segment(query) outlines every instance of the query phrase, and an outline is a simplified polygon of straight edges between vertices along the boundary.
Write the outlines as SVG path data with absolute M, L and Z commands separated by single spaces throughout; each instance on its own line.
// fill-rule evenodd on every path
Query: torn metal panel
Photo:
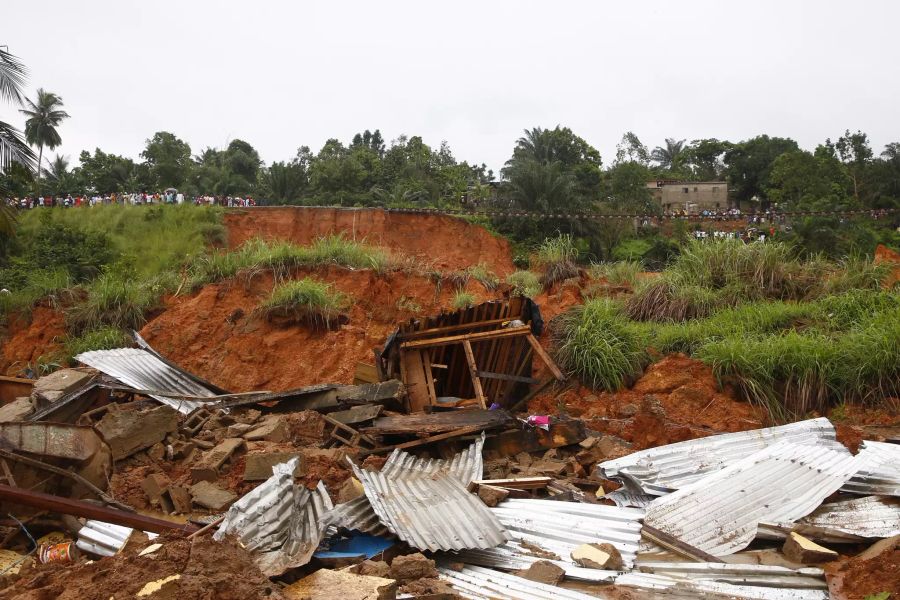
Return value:
M 835 543 L 864 541 L 868 539 L 887 538 L 900 534 L 900 499 L 886 497 L 869 496 L 845 501 L 824 504 L 809 515 L 793 523 L 788 522 L 760 525 L 760 534 L 777 539 L 783 538 L 792 530 L 812 539 Z
M 900 496 L 900 444 L 869 441 L 867 440 L 862 443 L 860 450 L 860 456 L 865 456 L 868 460 L 867 464 L 843 487 L 841 491 L 864 495 L 877 495 Z
M 608 542 L 619 550 L 626 567 L 633 564 L 641 540 L 641 520 L 644 516 L 644 510 L 632 508 L 623 508 L 594 504 L 563 502 L 548 500 L 510 499 L 491 509 L 516 542 L 532 545 L 557 555 L 564 561 L 570 560 L 570 553 L 581 544 Z
M 477 497 L 469 493 L 458 480 L 446 473 L 438 472 L 431 475 L 412 473 L 397 477 L 390 477 L 383 473 L 364 470 L 351 463 L 355 476 L 362 482 L 366 495 L 379 519 L 399 538 L 414 547 L 423 550 L 458 550 L 470 548 L 490 548 L 505 542 L 509 536 L 497 519 Z
M 762 450 L 677 491 L 656 500 L 648 506 L 644 523 L 661 530 L 692 546 L 716 556 L 732 554 L 746 547 L 756 535 L 758 523 L 770 521 L 780 522 L 796 520 L 814 511 L 827 496 L 838 490 L 863 464 L 863 457 L 854 457 L 846 449 L 804 445 L 783 441 Z
M 630 492 L 654 495 L 663 495 L 684 487 L 739 460 L 780 441 L 788 441 L 800 444 L 836 444 L 834 428 L 827 418 L 817 418 L 787 425 L 743 432 L 723 434 L 666 445 L 641 451 L 597 465 L 597 470 L 602 478 L 622 480 Z
M 216 393 L 196 382 L 194 376 L 174 366 L 165 363 L 156 356 L 145 350 L 133 348 L 119 348 L 121 349 L 91 351 L 77 355 L 75 359 L 108 375 L 135 389 L 148 390 L 194 397 L 214 397 Z M 193 400 L 179 399 L 168 396 L 149 394 L 152 398 L 181 412 L 187 414 L 197 408 L 209 404 Z
M 641 562 L 636 569 L 642 572 L 668 576 L 676 578 L 705 579 L 736 585 L 749 585 L 796 589 L 827 589 L 824 572 L 822 568 L 808 568 L 792 569 L 787 567 L 771 565 L 688 562 Z
M 827 600 L 829 596 L 827 590 L 785 589 L 752 585 L 735 585 L 708 579 L 679 578 L 655 574 L 632 572 L 618 576 L 615 582 L 616 586 L 631 587 L 647 591 L 663 592 L 674 597 L 692 598 L 696 597 L 750 600 Z
M 604 495 L 602 498 L 614 502 L 617 507 L 627 507 L 644 508 L 658 496 L 634 493 L 623 488 Z
M 104 522 L 96 520 L 87 520 L 84 525 L 78 532 L 76 546 L 81 550 L 100 556 L 113 556 L 123 547 L 133 532 L 133 528 Z M 145 532 L 149 539 L 155 539 L 159 535 L 151 532 Z
M 447 561 L 462 562 L 468 564 L 511 571 L 523 570 L 529 568 L 536 561 L 548 561 L 562 568 L 565 572 L 566 578 L 581 581 L 597 583 L 612 583 L 619 573 L 615 571 L 604 570 L 582 567 L 571 560 L 570 556 L 564 553 L 569 549 L 560 544 L 549 544 L 564 555 L 554 553 L 544 548 L 543 557 L 537 554 L 533 545 L 523 546 L 520 542 L 513 540 L 495 548 L 480 550 L 464 550 L 454 553 L 446 553 Z
M 438 567 L 439 578 L 449 584 L 464 598 L 508 600 L 596 600 L 597 597 L 560 587 L 544 584 L 494 570 L 470 565 L 466 565 L 459 571 L 444 567 Z
M 482 452 L 486 436 L 482 434 L 476 441 L 450 459 L 434 459 L 420 458 L 398 449 L 394 450 L 388 458 L 381 470 L 381 472 L 390 477 L 397 477 L 410 472 L 417 472 L 427 476 L 440 471 L 445 471 L 458 480 L 462 485 L 466 486 L 473 481 L 481 479 L 483 474 L 483 461 Z
M 307 563 L 321 540 L 324 532 L 323 515 L 332 508 L 331 501 L 322 482 L 312 491 L 294 484 L 293 474 L 298 462 L 296 458 L 273 467 L 273 475 L 265 482 L 244 496 L 230 507 L 222 524 L 214 535 L 214 539 L 221 540 L 226 535 L 235 535 L 248 550 L 256 552 L 255 559 L 261 570 L 268 576 L 276 576 L 291 568 L 302 566 Z

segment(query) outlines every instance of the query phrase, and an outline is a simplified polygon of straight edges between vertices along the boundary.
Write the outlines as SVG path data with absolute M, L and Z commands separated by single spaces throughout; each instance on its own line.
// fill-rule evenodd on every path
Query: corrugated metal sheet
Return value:
M 861 446 L 860 455 L 867 457 L 868 462 L 841 490 L 864 495 L 881 495 L 900 496 L 900 445 L 866 440 Z
M 568 579 L 597 583 L 612 583 L 619 572 L 582 567 L 573 562 L 561 544 L 549 544 L 560 553 L 545 554 L 551 552 L 545 548 L 541 555 L 537 555 L 533 545 L 524 546 L 519 541 L 513 540 L 494 548 L 482 550 L 464 550 L 454 553 L 446 553 L 447 560 L 509 571 L 525 570 L 533 563 L 539 561 L 549 561 L 563 569 Z
M 635 493 L 622 488 L 604 495 L 603 499 L 609 500 L 615 503 L 619 507 L 626 507 L 645 508 L 651 502 L 657 498 L 657 496 Z
M 510 499 L 491 509 L 516 542 L 532 545 L 557 555 L 564 561 L 570 561 L 570 553 L 580 544 L 608 542 L 618 549 L 626 565 L 633 565 L 641 537 L 641 520 L 644 516 L 644 511 L 640 509 L 547 500 Z
M 823 568 L 805 568 L 795 569 L 772 565 L 687 562 L 643 562 L 638 565 L 639 572 L 663 575 L 675 578 L 706 579 L 734 585 L 749 585 L 796 589 L 815 589 L 822 590 L 827 589 Z
M 77 355 L 75 359 L 108 375 L 135 389 L 148 390 L 199 397 L 211 397 L 217 394 L 194 381 L 191 375 L 181 370 L 166 364 L 149 352 L 135 348 L 122 348 L 120 349 L 91 351 Z M 177 399 L 160 395 L 150 395 L 156 400 L 186 414 L 205 404 L 197 401 Z
M 900 499 L 874 496 L 867 496 L 846 501 L 836 502 L 822 505 L 811 514 L 793 523 L 788 522 L 760 525 L 760 534 L 765 533 L 767 537 L 782 538 L 794 528 L 804 536 L 820 540 L 836 542 L 852 542 L 878 538 L 887 538 L 900 534 Z
M 597 600 L 597 597 L 559 587 L 540 583 L 490 569 L 466 565 L 460 572 L 446 567 L 438 567 L 439 578 L 454 588 L 462 597 L 472 599 L 521 600 Z
M 332 508 L 332 503 L 322 482 L 312 491 L 294 484 L 293 474 L 298 462 L 296 458 L 273 467 L 273 475 L 262 484 L 244 496 L 230 507 L 222 524 L 214 535 L 214 539 L 221 540 L 227 534 L 234 534 L 246 548 L 257 553 L 255 559 L 261 570 L 268 576 L 279 575 L 288 569 L 306 564 L 322 539 L 324 527 L 321 521 L 324 514 Z
M 485 438 L 484 432 L 480 437 L 463 451 L 457 454 L 452 459 L 434 459 L 420 458 L 398 449 L 393 451 L 380 471 L 390 477 L 396 477 L 411 472 L 416 472 L 428 475 L 441 471 L 446 471 L 466 487 L 471 481 L 482 479 L 483 469 L 483 461 L 482 454 Z
M 101 556 L 113 556 L 123 547 L 134 530 L 131 528 L 96 520 L 87 520 L 82 528 L 78 531 L 76 545 L 80 550 Z M 149 539 L 155 539 L 159 535 L 151 532 L 145 532 Z
M 458 480 L 443 471 L 429 475 L 412 473 L 397 477 L 390 477 L 383 473 L 364 470 L 351 463 L 355 475 L 363 485 L 368 499 L 382 523 L 393 533 L 413 547 L 423 550 L 458 550 L 470 548 L 491 548 L 504 542 L 510 537 L 492 512 L 474 495 L 469 493 Z
M 708 598 L 723 598 L 747 600 L 827 600 L 829 596 L 826 590 L 784 589 L 751 585 L 739 586 L 707 579 L 678 578 L 653 574 L 632 572 L 618 576 L 615 582 L 617 586 L 633 587 L 641 590 L 663 592 L 674 597 L 693 598 L 701 597 Z
M 326 515 L 325 520 L 326 525 L 339 527 L 364 533 L 386 537 L 394 536 L 380 520 L 365 494 L 354 499 L 336 506 Z
M 656 500 L 648 506 L 644 522 L 717 557 L 731 554 L 745 548 L 756 535 L 758 523 L 794 521 L 816 509 L 826 497 L 840 488 L 861 466 L 861 457 L 855 457 L 842 447 L 838 449 L 785 442 L 779 442 L 677 491 Z
M 657 447 L 637 452 L 621 458 L 601 463 L 597 467 L 598 472 L 603 478 L 621 480 L 631 492 L 655 495 L 663 495 L 685 486 L 771 445 L 783 440 L 795 443 L 821 444 L 830 442 L 835 443 L 835 430 L 827 418 L 818 418 L 782 426 L 735 433 L 724 434 Z

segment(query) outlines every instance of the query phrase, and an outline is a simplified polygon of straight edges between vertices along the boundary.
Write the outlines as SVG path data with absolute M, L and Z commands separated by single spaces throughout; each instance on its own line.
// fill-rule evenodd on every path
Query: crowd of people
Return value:
M 144 205 L 177 204 L 191 203 L 197 205 L 216 205 L 230 207 L 248 207 L 257 205 L 256 200 L 251 197 L 216 196 L 210 195 L 187 197 L 183 194 L 174 190 L 167 190 L 166 192 L 149 194 L 144 192 L 138 193 L 85 194 L 81 195 L 51 196 L 31 196 L 20 198 L 6 198 L 5 202 L 7 206 L 23 210 L 47 207 L 90 207 L 98 205 Z

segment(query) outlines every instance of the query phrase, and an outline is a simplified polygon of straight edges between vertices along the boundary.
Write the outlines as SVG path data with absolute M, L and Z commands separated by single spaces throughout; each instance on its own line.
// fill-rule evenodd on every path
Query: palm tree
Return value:
M 18 130 L 10 124 L 0 121 L 0 175 L 5 174 L 12 163 L 19 163 L 29 171 L 33 170 L 34 155 Z M 6 47 L 0 47 L 0 99 L 16 104 L 22 104 L 22 91 L 27 75 L 27 69 L 15 56 L 9 53 Z M 13 222 L 15 214 L 4 203 L 0 201 L 0 233 L 11 236 L 14 232 Z M 0 178 L 0 198 L 9 194 Z
M 49 168 L 47 172 L 47 178 L 48 182 L 52 183 L 55 188 L 55 193 L 61 193 L 69 190 L 63 189 L 66 185 L 69 174 L 68 168 L 69 166 L 69 161 L 67 157 L 57 154 L 53 160 L 49 164 Z
M 671 169 L 676 167 L 680 163 L 685 151 L 685 140 L 676 141 L 674 138 L 666 138 L 665 142 L 666 144 L 665 148 L 661 147 L 656 147 L 651 153 L 651 159 L 659 164 L 659 166 L 665 169 Z
M 61 145 L 61 138 L 56 128 L 62 120 L 69 117 L 68 113 L 62 110 L 63 104 L 61 97 L 40 87 L 37 91 L 36 103 L 26 97 L 25 102 L 26 108 L 19 111 L 27 117 L 25 128 L 25 135 L 28 143 L 39 147 L 37 178 L 39 185 L 42 167 L 42 153 L 45 146 L 52 150 Z

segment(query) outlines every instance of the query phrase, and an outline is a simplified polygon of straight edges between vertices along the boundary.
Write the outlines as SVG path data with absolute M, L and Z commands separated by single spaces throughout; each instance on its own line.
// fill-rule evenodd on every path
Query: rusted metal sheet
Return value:
M 14 401 L 20 397 L 26 397 L 30 396 L 35 380 L 24 378 L 0 376 L 0 404 L 6 404 Z
M 839 489 L 860 467 L 863 459 L 855 457 L 842 447 L 834 448 L 779 442 L 653 502 L 647 508 L 644 523 L 714 556 L 726 556 L 744 548 L 756 537 L 758 523 L 794 521 L 814 511 L 825 498 Z

